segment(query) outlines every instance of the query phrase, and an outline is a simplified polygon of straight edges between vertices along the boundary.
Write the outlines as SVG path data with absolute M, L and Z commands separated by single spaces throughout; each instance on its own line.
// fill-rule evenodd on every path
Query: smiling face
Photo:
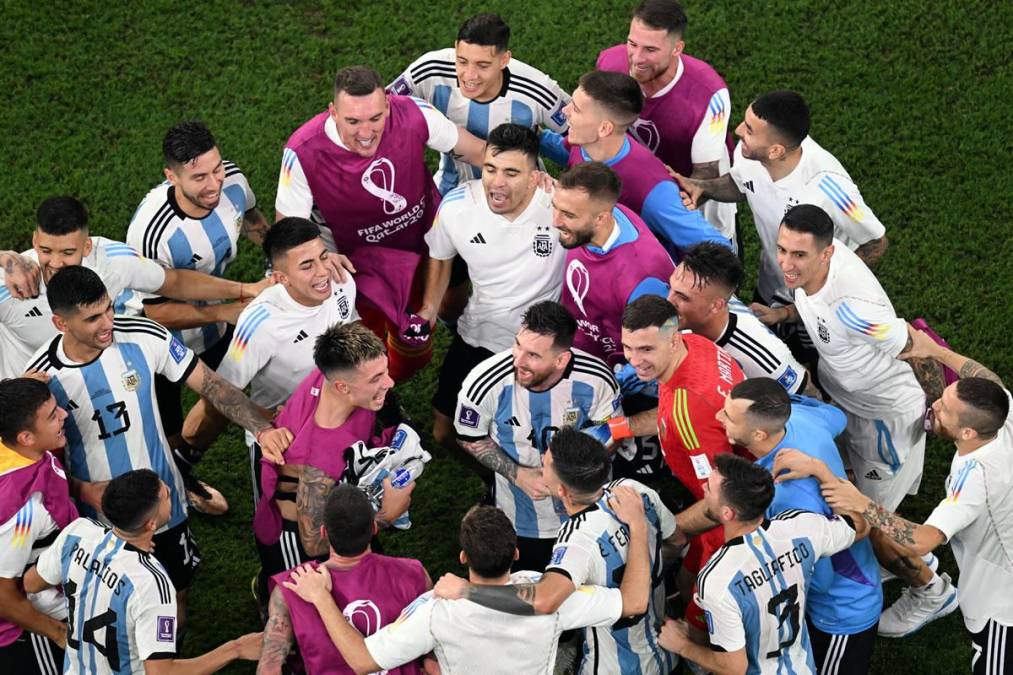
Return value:
M 714 316 L 721 313 L 727 306 L 725 294 L 716 286 L 703 282 L 683 264 L 679 264 L 675 269 L 669 279 L 670 290 L 667 299 L 679 312 L 679 328 L 699 331 Z
M 624 357 L 634 368 L 639 379 L 643 381 L 652 381 L 661 378 L 671 365 L 681 344 L 681 337 L 676 329 L 663 330 L 653 325 L 643 329 L 632 331 L 624 327 L 621 334 Z
M 53 321 L 58 330 L 68 336 L 79 345 L 87 350 L 104 350 L 113 343 L 113 304 L 106 295 L 99 302 L 89 305 L 80 305 L 71 313 L 64 315 L 54 314 Z
M 607 124 L 608 128 L 603 128 L 606 124 L 604 112 L 601 107 L 579 86 L 574 92 L 571 100 L 562 108 L 569 125 L 568 140 L 572 145 L 587 145 L 595 142 L 611 133 L 611 124 Z
M 735 134 L 741 141 L 741 151 L 744 158 L 762 162 L 780 158 L 785 154 L 786 148 L 780 140 L 774 128 L 764 120 L 756 115 L 750 105 L 746 111 L 743 120 L 735 130 Z
M 954 441 L 961 440 L 963 428 L 960 423 L 960 417 L 967 405 L 961 401 L 957 394 L 957 383 L 952 383 L 945 388 L 941 397 L 934 402 L 931 407 L 932 411 L 931 421 L 933 434 L 945 440 Z
M 350 151 L 363 157 L 372 157 L 376 153 L 385 129 L 385 124 L 389 111 L 388 101 L 384 89 L 378 88 L 368 95 L 362 96 L 352 96 L 342 90 L 329 106 L 329 112 L 334 120 L 341 141 Z
M 608 221 L 611 215 L 611 207 L 607 207 L 603 202 L 593 199 L 586 190 L 578 188 L 568 189 L 557 186 L 552 195 L 553 225 L 558 231 L 560 244 L 566 249 L 572 249 L 591 243 L 597 227 Z
M 24 446 L 35 448 L 41 451 L 58 449 L 65 447 L 67 442 L 64 430 L 64 422 L 69 414 L 57 404 L 55 398 L 51 396 L 36 412 L 30 429 L 18 433 L 18 443 Z
M 725 430 L 728 442 L 732 445 L 747 448 L 755 441 L 758 431 L 748 418 L 748 411 L 753 402 L 748 399 L 734 399 L 729 395 L 725 399 L 722 409 L 716 413 L 715 417 Z
M 275 272 L 278 282 L 284 285 L 293 299 L 306 306 L 318 306 L 331 295 L 331 267 L 328 261 L 329 254 L 322 239 L 317 237 L 286 251 L 275 261 Z
M 175 188 L 175 196 L 180 206 L 188 215 L 201 216 L 217 207 L 220 201 L 222 187 L 225 177 L 225 170 L 219 150 L 215 147 L 187 163 L 171 168 L 164 168 L 165 176 Z
M 387 394 L 394 385 L 394 380 L 389 376 L 387 355 L 383 355 L 361 363 L 353 371 L 344 375 L 335 382 L 335 386 L 342 392 L 348 395 L 354 406 L 374 411 L 378 411 L 383 407 Z
M 44 282 L 48 283 L 56 272 L 65 267 L 69 266 L 80 265 L 82 261 L 92 251 L 92 241 L 86 228 L 64 235 L 50 235 L 37 228 L 33 234 L 33 248 L 38 258 Z
M 517 216 L 526 206 L 536 187 L 534 171 L 536 167 L 532 158 L 517 150 L 504 151 L 494 154 L 492 145 L 487 145 L 482 170 L 482 183 L 490 210 L 495 213 L 509 217 Z
M 538 389 L 544 385 L 554 376 L 562 372 L 568 361 L 569 351 L 556 349 L 553 345 L 553 336 L 539 334 L 522 327 L 516 336 L 512 351 L 515 380 L 521 386 L 527 389 Z
M 789 289 L 803 288 L 809 295 L 817 291 L 825 284 L 833 251 L 832 244 L 821 250 L 817 244 L 813 234 L 791 230 L 782 225 L 778 231 L 776 258 L 786 285 Z
M 496 97 L 502 88 L 503 72 L 512 56 L 509 50 L 498 52 L 494 46 L 473 44 L 465 41 L 456 41 L 455 46 L 455 67 L 461 93 L 465 98 L 481 101 L 487 101 Z
M 639 19 L 635 18 L 631 21 L 627 42 L 627 56 L 630 76 L 643 85 L 673 77 L 678 67 L 678 59 L 684 48 L 684 42 L 676 36 L 663 29 L 652 28 Z

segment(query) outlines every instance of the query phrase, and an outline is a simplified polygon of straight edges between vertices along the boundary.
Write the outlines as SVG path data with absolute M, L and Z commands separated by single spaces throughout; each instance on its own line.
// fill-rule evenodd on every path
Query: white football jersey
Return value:
M 579 587 L 552 615 L 514 616 L 464 600 L 455 601 L 436 598 L 432 592 L 425 593 L 404 609 L 396 621 L 366 638 L 366 647 L 374 661 L 383 668 L 391 669 L 434 651 L 442 673 L 449 675 L 477 673 L 511 675 L 516 673 L 551 675 L 554 671 L 559 636 L 563 631 L 590 626 L 606 628 L 620 619 L 622 612 L 622 597 L 619 589 L 588 585 Z M 536 572 L 521 571 L 511 574 L 511 584 L 537 583 L 542 575 Z
M 774 183 L 762 163 L 742 157 L 741 144 L 737 146 L 730 174 L 739 189 L 747 198 L 762 246 L 757 288 L 764 302 L 790 303 L 790 293 L 783 281 L 783 275 L 776 261 L 776 243 L 779 226 L 786 211 L 797 204 L 811 204 L 821 207 L 834 221 L 836 238 L 852 250 L 867 242 L 884 236 L 885 228 L 865 202 L 851 177 L 836 158 L 817 144 L 810 136 L 801 143 L 802 157 L 794 171 Z
M 530 305 L 543 300 L 559 300 L 566 253 L 558 241 L 558 230 L 552 226 L 551 195 L 538 189 L 526 209 L 512 221 L 490 211 L 481 180 L 472 180 L 448 193 L 443 199 L 432 227 L 425 237 L 431 257 L 445 261 L 460 255 L 468 265 L 472 289 L 470 298 L 458 323 L 458 333 L 469 345 L 497 352 L 512 346 L 524 312 Z
M 788 346 L 772 332 L 741 302 L 730 302 L 728 322 L 722 334 L 714 341 L 734 358 L 747 378 L 768 377 L 775 379 L 791 394 L 801 393 L 806 386 L 807 372 L 792 354 Z
M 474 368 L 464 380 L 458 398 L 455 426 L 458 437 L 466 441 L 489 437 L 514 461 L 523 467 L 539 469 L 542 465 L 542 456 L 547 449 L 554 433 L 563 427 L 583 428 L 600 424 L 618 412 L 620 405 L 619 388 L 612 372 L 602 360 L 573 348 L 570 363 L 560 381 L 546 391 L 534 392 L 517 385 L 515 381 L 512 352 L 508 349 L 487 359 Z M 550 539 L 555 537 L 561 523 L 568 519 L 563 504 L 554 498 L 534 500 L 500 474 L 495 474 L 495 505 L 504 511 L 514 525 L 519 536 Z
M 140 317 L 114 317 L 113 342 L 95 360 L 84 364 L 71 361 L 64 351 L 61 333 L 33 354 L 29 367 L 50 375 L 48 385 L 58 404 L 69 413 L 65 426 L 67 445 L 65 453 L 69 475 L 88 482 L 106 481 L 135 469 L 152 469 L 170 488 L 172 507 L 170 522 L 162 531 L 182 523 L 188 515 L 184 488 L 163 429 L 155 393 L 154 376 L 159 373 L 172 382 L 184 381 L 200 362 L 196 355 L 158 323 Z M 96 516 L 89 508 L 82 506 L 81 511 Z
M 589 627 L 585 633 L 583 658 L 579 672 L 588 675 L 595 673 L 633 673 L 666 675 L 673 667 L 672 657 L 657 644 L 657 636 L 664 619 L 664 587 L 662 575 L 661 544 L 676 531 L 675 517 L 664 505 L 655 491 L 632 479 L 619 479 L 606 485 L 604 494 L 596 503 L 573 515 L 560 527 L 551 558 L 546 570 L 564 574 L 577 586 L 588 584 L 616 589 L 620 586 L 628 555 L 629 529 L 609 509 L 607 501 L 612 489 L 621 486 L 633 488 L 644 497 L 650 549 L 653 588 L 647 613 L 639 617 L 621 621 L 610 627 Z
M 795 308 L 820 356 L 818 367 L 821 384 L 834 401 L 848 412 L 868 420 L 923 412 L 926 397 L 909 364 L 895 358 L 907 344 L 907 322 L 896 315 L 893 306 L 879 282 L 865 264 L 841 242 L 835 239 L 826 282 L 818 292 L 810 296 L 801 288 L 795 290 Z
M 940 530 L 949 542 L 960 572 L 958 595 L 961 612 L 968 631 L 975 633 L 982 631 L 990 619 L 1006 626 L 1013 626 L 1013 537 L 1013 399 L 1007 391 L 1010 414 L 994 440 L 966 455 L 954 454 L 946 484 L 946 496 L 934 510 L 925 523 Z
M 503 85 L 498 95 L 490 101 L 479 102 L 461 95 L 455 67 L 456 57 L 453 47 L 425 53 L 414 62 L 387 88 L 390 93 L 415 96 L 430 103 L 457 125 L 464 127 L 477 138 L 486 139 L 491 130 L 504 123 L 512 123 L 536 129 L 540 127 L 563 133 L 568 129 L 568 123 L 561 110 L 571 99 L 553 79 L 541 71 L 516 59 L 511 59 L 504 73 Z M 455 161 L 449 153 L 443 153 L 439 170 L 435 177 L 440 193 L 444 194 L 465 181 L 481 177 L 481 169 L 459 160 Z
M 32 354 L 55 336 L 57 332 L 53 324 L 44 281 L 40 277 L 38 297 L 27 300 L 15 300 L 3 286 L 4 274 L 0 269 L 0 349 L 0 379 L 20 376 Z M 82 259 L 81 265 L 96 272 L 103 282 L 114 305 L 114 311 L 118 314 L 124 313 L 134 291 L 149 293 L 156 291 L 165 283 L 165 271 L 156 263 L 140 256 L 136 250 L 126 244 L 94 235 L 90 253 Z M 38 263 L 38 256 L 34 250 L 27 250 L 22 255 Z
M 815 675 L 816 671 L 805 619 L 807 593 L 817 560 L 849 547 L 855 541 L 855 532 L 849 522 L 837 516 L 829 516 L 796 510 L 782 512 L 747 535 L 732 539 L 714 554 L 698 575 L 695 601 L 704 610 L 712 645 L 730 653 L 744 648 L 748 659 L 748 673 L 772 674 L 791 672 L 800 675 Z
M 177 612 L 175 590 L 164 567 L 152 554 L 137 548 L 114 535 L 111 530 L 96 521 L 81 517 L 66 527 L 38 561 L 38 573 L 48 583 L 63 586 L 69 608 L 67 645 L 63 673 L 145 675 L 144 660 L 175 657 L 176 647 Z
M 223 161 L 225 176 L 218 206 L 204 218 L 193 218 L 185 214 L 179 207 L 174 188 L 167 180 L 152 189 L 137 208 L 128 227 L 126 242 L 147 257 L 166 268 L 195 270 L 215 277 L 224 277 L 228 267 L 237 255 L 237 245 L 246 212 L 256 207 L 256 199 L 242 171 L 233 162 Z M 214 345 L 225 332 L 227 325 L 223 322 L 179 331 L 185 344 L 200 354 Z M 133 312 L 139 314 L 143 308 L 142 301 L 151 295 L 132 297 L 129 307 Z

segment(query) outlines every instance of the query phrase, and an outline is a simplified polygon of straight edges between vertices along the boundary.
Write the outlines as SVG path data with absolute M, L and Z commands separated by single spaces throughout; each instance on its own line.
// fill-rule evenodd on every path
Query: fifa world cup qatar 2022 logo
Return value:
M 407 207 L 407 199 L 402 195 L 395 192 L 395 169 L 393 163 L 388 158 L 378 158 L 369 164 L 361 176 L 361 182 L 364 189 L 370 194 L 382 200 L 385 214 L 390 215 L 398 214 Z
M 638 119 L 634 123 L 630 129 L 631 135 L 654 154 L 657 150 L 660 143 L 660 134 L 654 122 L 650 120 Z
M 587 315 L 583 302 L 590 288 L 590 276 L 589 272 L 583 264 L 578 260 L 574 259 L 569 262 L 566 272 L 566 281 L 567 287 L 574 302 L 585 318 Z
M 382 626 L 382 619 L 379 608 L 369 599 L 360 599 L 348 602 L 342 611 L 344 616 L 362 635 L 367 637 L 377 632 Z M 389 671 L 381 670 L 373 675 L 386 675 Z

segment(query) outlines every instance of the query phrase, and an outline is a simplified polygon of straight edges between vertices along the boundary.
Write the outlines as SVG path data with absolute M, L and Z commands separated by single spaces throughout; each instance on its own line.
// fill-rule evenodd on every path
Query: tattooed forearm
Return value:
M 883 561 L 884 566 L 905 583 L 909 585 L 919 585 L 919 578 L 921 570 L 920 559 L 906 556 L 901 556 L 896 558 Z
M 526 616 L 535 614 L 534 606 L 536 593 L 536 585 L 529 583 L 497 586 L 469 584 L 466 598 L 478 604 L 488 608 L 507 613 Z
M 889 511 L 882 506 L 871 501 L 861 515 L 865 518 L 870 527 L 878 528 L 882 533 L 897 543 L 906 546 L 912 546 L 916 544 L 914 535 L 917 525 Z
M 861 245 L 855 250 L 855 254 L 871 269 L 875 267 L 884 254 L 889 244 L 887 236 L 869 241 Z
M 269 604 L 269 617 L 264 629 L 262 651 L 257 670 L 257 675 L 273 675 L 281 673 L 281 669 L 292 647 L 294 636 L 291 620 L 287 606 L 282 595 L 281 588 L 277 586 L 271 594 Z
M 926 399 L 930 404 L 940 398 L 946 383 L 942 368 L 934 359 L 920 359 L 914 358 L 908 360 L 916 378 L 926 395 Z
M 222 378 L 209 368 L 203 366 L 203 376 L 198 393 L 228 419 L 254 434 L 271 426 L 270 422 L 264 418 L 259 407 L 255 404 L 239 389 Z
M 987 379 L 1003 386 L 1003 383 L 1000 377 L 992 371 L 972 359 L 968 358 L 964 364 L 960 367 L 959 374 L 959 378 L 972 377 L 977 377 Z
M 473 456 L 480 463 L 491 470 L 502 475 L 512 482 L 516 482 L 518 464 L 513 460 L 488 436 L 477 441 L 459 441 L 461 447 Z
M 726 174 L 719 177 L 708 180 L 700 181 L 700 186 L 703 188 L 705 197 L 718 201 L 725 202 L 736 202 L 745 200 L 745 194 L 740 191 L 730 174 Z
M 328 550 L 328 544 L 321 532 L 323 527 L 325 505 L 327 496 L 335 484 L 335 481 L 319 469 L 309 466 L 305 466 L 297 486 L 296 497 L 297 520 L 300 539 L 304 549 L 311 556 L 324 555 Z
M 690 177 L 697 180 L 705 180 L 718 178 L 720 174 L 720 169 L 718 161 L 699 164 L 693 164 L 693 169 Z

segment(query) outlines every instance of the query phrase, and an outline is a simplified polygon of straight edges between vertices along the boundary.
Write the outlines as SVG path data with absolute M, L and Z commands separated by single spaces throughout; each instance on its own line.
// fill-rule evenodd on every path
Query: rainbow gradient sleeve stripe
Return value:
M 840 211 L 851 218 L 856 221 L 860 221 L 864 219 L 866 214 L 859 204 L 829 175 L 824 175 L 820 180 L 818 184 L 819 189 L 829 198 Z
M 13 533 L 12 546 L 15 548 L 23 548 L 28 545 L 28 538 L 31 530 L 34 508 L 33 503 L 30 499 L 17 513 L 15 517 L 15 523 Z
M 870 336 L 878 340 L 882 340 L 886 339 L 890 329 L 889 324 L 883 324 L 871 322 L 861 318 L 845 303 L 841 303 L 836 310 L 835 314 L 840 321 L 848 328 L 858 333 Z
M 708 105 L 709 121 L 709 129 L 712 134 L 721 133 L 724 128 L 727 112 L 724 100 L 719 91 L 713 95 L 710 100 Z
M 295 152 L 289 148 L 285 148 L 283 152 L 283 158 L 280 179 L 281 184 L 286 187 L 290 185 L 292 176 L 292 170 L 297 160 L 297 156 Z
M 971 473 L 978 465 L 977 461 L 972 459 L 965 464 L 960 470 L 949 486 L 946 501 L 953 503 L 958 502 L 962 489 L 968 477 Z
M 251 310 L 239 323 L 229 349 L 229 356 L 236 362 L 240 361 L 250 340 L 257 329 L 266 319 L 270 317 L 270 313 L 267 308 L 262 305 L 258 305 Z

